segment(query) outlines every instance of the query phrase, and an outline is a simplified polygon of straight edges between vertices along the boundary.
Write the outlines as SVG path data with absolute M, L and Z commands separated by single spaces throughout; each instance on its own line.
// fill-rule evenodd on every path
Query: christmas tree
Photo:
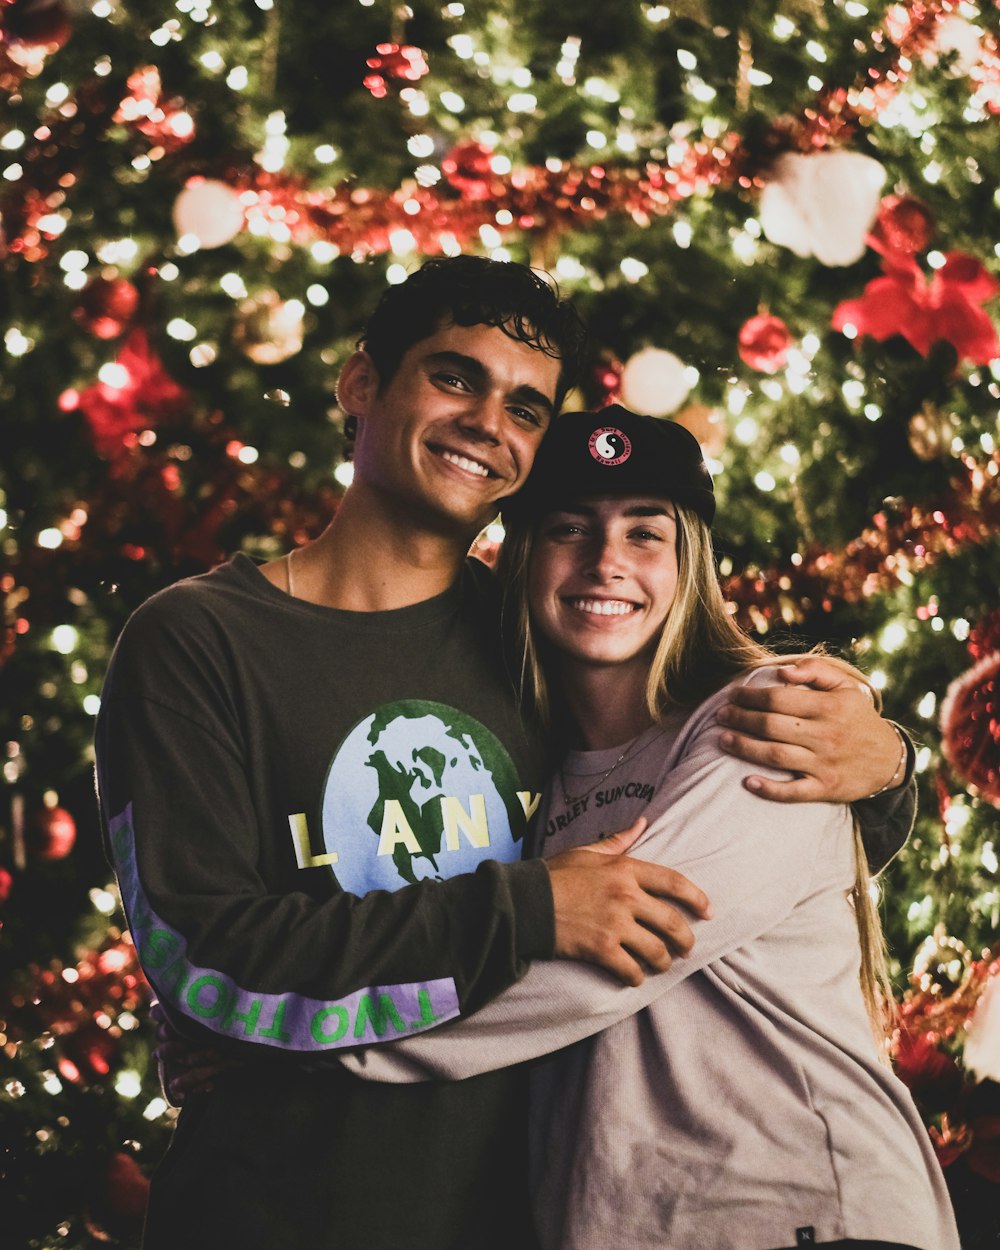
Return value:
M 137 1246 L 147 1175 L 169 1140 L 173 1114 L 159 1094 L 142 980 L 101 848 L 93 792 L 91 735 L 109 652 L 128 614 L 155 590 L 241 550 L 271 558 L 321 531 L 351 475 L 334 381 L 379 293 L 431 255 L 473 251 L 543 267 L 577 303 L 593 331 L 592 362 L 572 405 L 597 406 L 615 399 L 693 430 L 710 460 L 720 501 L 719 554 L 728 596 L 743 624 L 777 646 L 824 642 L 862 667 L 916 743 L 921 813 L 909 844 L 881 880 L 882 904 L 902 1010 L 893 1058 L 915 1092 L 947 1173 L 968 1250 L 1000 1238 L 1000 1026 L 997 988 L 1000 830 L 1000 602 L 997 280 L 1000 252 L 1000 56 L 995 5 L 954 0 L 622 3 L 474 0 L 407 7 L 370 0 L 316 2 L 0 0 L 0 406 L 5 434 L 0 469 L 3 619 L 0 670 L 5 792 L 0 814 L 0 1049 L 3 1055 L 2 1228 L 11 1247 Z M 500 535 L 491 528 L 477 546 L 488 559 Z

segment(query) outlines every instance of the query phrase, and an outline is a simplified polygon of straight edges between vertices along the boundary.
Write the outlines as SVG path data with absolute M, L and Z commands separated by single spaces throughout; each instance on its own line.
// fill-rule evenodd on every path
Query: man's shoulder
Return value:
M 231 560 L 207 572 L 186 577 L 154 593 L 133 611 L 124 628 L 119 645 L 137 644 L 148 646 L 217 628 L 220 621 L 245 610 L 247 597 L 253 597 L 252 590 L 247 584 L 244 570 L 239 569 L 236 560 Z
M 502 596 L 500 582 L 494 571 L 476 556 L 467 556 L 463 572 L 463 582 L 471 601 L 484 605 L 487 609 L 499 610 Z
M 500 581 L 492 569 L 475 557 L 468 557 L 463 570 L 461 608 L 464 617 L 478 635 L 489 640 L 489 649 L 498 648 L 502 617 L 503 595 Z

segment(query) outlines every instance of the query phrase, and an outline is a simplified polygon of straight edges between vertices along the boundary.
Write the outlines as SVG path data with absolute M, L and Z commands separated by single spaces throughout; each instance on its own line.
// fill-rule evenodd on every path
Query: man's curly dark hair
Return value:
M 524 265 L 468 255 L 430 258 L 401 284 L 387 287 L 357 344 L 371 356 L 383 387 L 390 382 L 407 350 L 445 325 L 498 327 L 510 336 L 560 361 L 561 366 L 555 399 L 556 411 L 579 376 L 585 353 L 587 330 L 571 303 L 561 298 L 553 280 Z

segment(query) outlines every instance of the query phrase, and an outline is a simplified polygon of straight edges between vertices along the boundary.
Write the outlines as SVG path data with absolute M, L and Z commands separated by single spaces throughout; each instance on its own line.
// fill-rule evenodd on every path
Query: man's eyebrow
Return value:
M 425 359 L 425 364 L 430 367 L 450 367 L 462 370 L 477 382 L 486 382 L 490 376 L 490 370 L 476 357 L 453 351 L 442 351 L 428 355 Z M 551 416 L 554 410 L 553 401 L 538 389 L 528 384 L 523 384 L 514 388 L 509 397 L 541 408 Z

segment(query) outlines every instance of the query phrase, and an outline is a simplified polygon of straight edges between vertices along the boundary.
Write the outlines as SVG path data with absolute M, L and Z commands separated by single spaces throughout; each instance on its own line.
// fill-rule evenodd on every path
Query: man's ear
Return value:
M 374 362 L 365 350 L 357 350 L 349 358 L 342 369 L 337 384 L 336 395 L 338 404 L 345 413 L 358 418 L 363 418 L 367 415 L 370 404 L 379 389 L 380 381 Z

